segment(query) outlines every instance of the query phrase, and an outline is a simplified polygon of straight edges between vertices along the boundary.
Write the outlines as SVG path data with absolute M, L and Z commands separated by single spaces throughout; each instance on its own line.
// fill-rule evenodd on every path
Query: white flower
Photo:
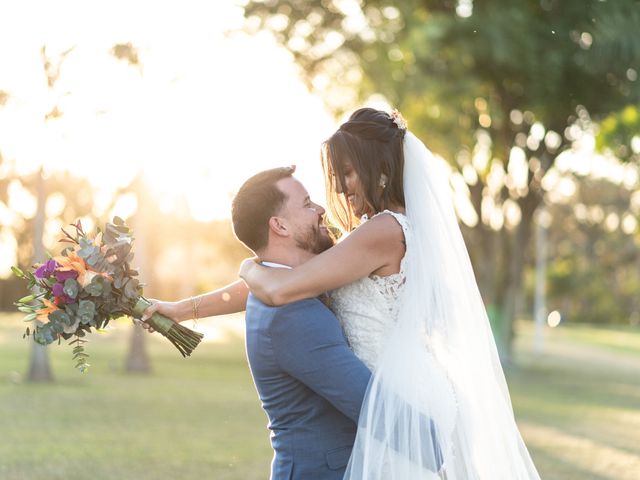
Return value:
M 400 130 L 406 131 L 407 129 L 407 124 L 406 120 L 402 117 L 401 113 L 396 109 L 394 109 L 391 114 L 393 121 L 397 126 Z

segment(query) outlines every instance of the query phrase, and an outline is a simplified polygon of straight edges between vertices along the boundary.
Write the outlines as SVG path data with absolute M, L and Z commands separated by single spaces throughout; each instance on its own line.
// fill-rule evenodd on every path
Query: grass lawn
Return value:
M 152 376 L 125 375 L 122 368 L 128 345 L 129 323 L 119 323 L 106 335 L 93 335 L 88 346 L 92 368 L 83 375 L 74 370 L 69 346 L 49 347 L 56 383 L 48 385 L 24 383 L 30 345 L 21 339 L 21 316 L 0 313 L 0 480 L 94 480 L 231 479 L 246 480 L 267 478 L 271 456 L 265 416 L 260 407 L 246 363 L 242 339 L 229 329 L 224 339 L 202 344 L 190 359 L 183 360 L 171 345 L 154 335 L 147 342 L 154 369 Z M 598 329 L 590 327 L 566 327 L 547 332 L 544 355 L 533 354 L 531 327 L 522 323 L 516 347 L 516 363 L 506 371 L 519 426 L 544 480 L 626 480 L 640 477 L 640 332 L 627 329 Z M 215 324 L 242 327 L 241 318 L 205 322 L 203 328 Z

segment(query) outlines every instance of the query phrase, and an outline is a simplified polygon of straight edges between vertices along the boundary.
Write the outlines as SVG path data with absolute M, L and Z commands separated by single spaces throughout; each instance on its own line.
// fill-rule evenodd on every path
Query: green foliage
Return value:
M 86 372 L 90 366 L 87 362 L 87 358 L 89 358 L 89 355 L 85 353 L 84 344 L 88 341 L 80 336 L 76 336 L 74 340 L 69 343 L 69 345 L 75 345 L 72 352 L 73 358 L 76 362 L 75 367 L 82 373 Z
M 244 11 L 251 24 L 272 31 L 277 39 L 292 52 L 310 86 L 318 75 L 326 75 L 337 92 L 347 86 L 355 92 L 354 104 L 344 105 L 344 95 L 335 97 L 339 103 L 332 104 L 332 89 L 319 91 L 338 116 L 374 94 L 381 93 L 409 119 L 411 127 L 435 150 L 453 163 L 460 149 L 474 150 L 476 128 L 486 128 L 491 134 L 495 155 L 507 162 L 506 155 L 521 127 L 510 120 L 511 110 L 527 111 L 547 128 L 561 134 L 576 118 L 576 108 L 585 106 L 593 118 L 600 118 L 640 99 L 638 83 L 627 78 L 627 70 L 640 60 L 640 40 L 624 34 L 631 12 L 638 15 L 638 1 L 622 0 L 617 3 L 586 0 L 531 2 L 527 0 L 473 2 L 472 9 L 462 16 L 456 12 L 456 2 L 435 2 L 420 0 L 406 0 L 401 2 L 363 1 L 359 12 L 346 14 L 339 1 L 292 2 L 288 1 L 249 2 Z M 480 125 L 479 117 L 483 112 L 490 116 L 491 124 Z M 484 99 L 485 108 L 478 108 L 476 98 Z M 531 155 L 540 155 L 544 149 L 544 141 L 539 152 L 532 150 Z M 339 39 L 329 44 L 327 38 Z
M 638 106 L 629 105 L 620 112 L 613 113 L 603 120 L 600 125 L 600 131 L 597 137 L 597 147 L 601 150 L 612 149 L 615 156 L 626 161 L 640 161 L 640 112 Z M 633 145 L 634 141 L 639 143 L 639 146 Z
M 640 273 L 637 268 L 640 263 L 640 239 L 636 225 L 635 232 L 621 228 L 625 219 L 633 221 L 633 215 L 630 204 L 630 192 L 604 179 L 578 178 L 576 194 L 567 202 L 549 207 L 549 211 L 553 219 L 549 231 L 549 255 L 547 296 L 549 310 L 559 310 L 566 321 L 580 323 L 619 324 L 634 325 L 640 323 L 640 302 L 637 295 L 640 290 Z M 528 287 L 533 290 L 532 281 Z

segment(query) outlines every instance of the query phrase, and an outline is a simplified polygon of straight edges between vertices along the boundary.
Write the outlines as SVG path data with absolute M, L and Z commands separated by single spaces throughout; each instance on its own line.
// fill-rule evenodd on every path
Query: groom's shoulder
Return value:
M 318 298 L 305 299 L 278 306 L 271 306 L 264 303 L 252 294 L 250 292 L 247 302 L 247 309 L 258 309 L 274 315 L 302 311 L 306 310 L 327 309 L 327 308 Z
M 317 298 L 305 299 L 279 306 L 270 306 L 263 303 L 250 293 L 247 303 L 247 313 L 255 314 L 268 317 L 272 321 L 286 321 L 291 319 L 302 320 L 306 319 L 311 320 L 321 317 L 333 317 L 333 313 Z

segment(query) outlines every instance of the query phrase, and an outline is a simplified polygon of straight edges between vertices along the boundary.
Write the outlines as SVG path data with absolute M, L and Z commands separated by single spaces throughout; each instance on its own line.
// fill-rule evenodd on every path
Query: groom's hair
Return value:
M 263 248 L 268 244 L 269 219 L 273 216 L 278 214 L 288 196 L 277 187 L 275 183 L 284 178 L 289 177 L 295 172 L 295 166 L 288 166 L 263 171 L 251 177 L 241 186 L 232 203 L 232 219 L 234 232 L 237 238 L 255 253 Z

